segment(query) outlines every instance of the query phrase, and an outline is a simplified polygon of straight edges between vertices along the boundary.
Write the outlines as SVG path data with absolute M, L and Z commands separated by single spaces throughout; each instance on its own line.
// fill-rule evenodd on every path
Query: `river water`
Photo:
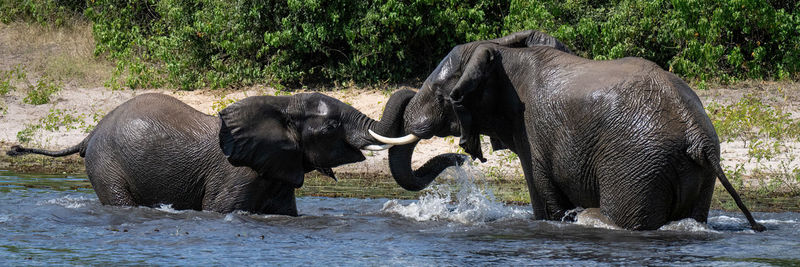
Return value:
M 166 205 L 157 208 L 101 206 L 85 178 L 60 175 L 22 175 L 0 170 L 0 265 L 191 265 L 202 264 L 225 265 L 371 265 L 424 266 L 437 265 L 719 265 L 800 265 L 800 213 L 755 213 L 756 219 L 768 228 L 765 233 L 753 233 L 739 212 L 712 211 L 708 225 L 689 220 L 675 222 L 656 231 L 635 232 L 615 229 L 604 223 L 595 210 L 582 211 L 574 223 L 533 221 L 531 207 L 508 205 L 495 201 L 490 191 L 475 183 L 469 172 L 458 172 L 452 182 L 433 186 L 415 200 L 298 197 L 299 217 L 261 215 L 238 212 L 227 214 L 193 211 L 177 211 Z

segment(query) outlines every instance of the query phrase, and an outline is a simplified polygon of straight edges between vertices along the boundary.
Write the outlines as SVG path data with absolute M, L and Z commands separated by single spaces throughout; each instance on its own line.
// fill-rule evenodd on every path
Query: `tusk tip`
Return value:
M 385 145 L 368 145 L 362 148 L 362 150 L 375 151 L 380 151 L 388 149 L 392 147 L 394 145 L 387 144 L 383 144 Z

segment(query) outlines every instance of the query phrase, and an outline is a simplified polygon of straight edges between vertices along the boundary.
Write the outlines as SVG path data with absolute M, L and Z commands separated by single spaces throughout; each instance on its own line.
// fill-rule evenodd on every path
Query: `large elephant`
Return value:
M 425 187 L 432 178 L 415 175 L 409 163 L 416 139 L 437 136 L 460 136 L 460 145 L 468 154 L 483 161 L 479 135 L 489 135 L 494 150 L 507 148 L 518 154 L 527 183 L 536 219 L 561 220 L 567 211 L 577 207 L 598 208 L 619 226 L 637 230 L 656 229 L 668 222 L 685 218 L 706 222 L 716 177 L 731 195 L 754 229 L 760 231 L 765 228 L 755 221 L 727 179 L 719 163 L 720 147 L 716 132 L 699 99 L 685 82 L 651 62 L 640 58 L 627 58 L 605 61 L 588 60 L 574 55 L 556 39 L 535 31 L 525 31 L 498 39 L 473 42 L 454 47 L 424 82 L 420 90 L 404 108 L 404 137 L 388 138 L 373 133 L 378 140 L 398 145 L 390 150 L 390 162 L 396 181 L 417 190 Z
M 84 157 L 87 174 L 101 203 L 108 205 L 145 205 L 171 204 L 173 208 L 229 212 L 237 210 L 269 214 L 297 215 L 294 191 L 303 184 L 304 174 L 315 169 L 334 178 L 332 167 L 366 159 L 359 149 L 379 150 L 387 147 L 371 138 L 366 130 L 391 131 L 383 128 L 393 125 L 372 120 L 354 108 L 335 99 L 318 93 L 287 96 L 256 96 L 241 100 L 220 111 L 218 117 L 204 114 L 170 96 L 159 94 L 143 94 L 124 103 L 109 113 L 80 144 L 60 151 L 48 151 L 15 146 L 7 153 L 13 156 L 32 153 L 57 157 L 77 153 Z M 400 94 L 387 102 L 386 109 L 397 109 L 398 103 L 405 105 L 409 97 Z

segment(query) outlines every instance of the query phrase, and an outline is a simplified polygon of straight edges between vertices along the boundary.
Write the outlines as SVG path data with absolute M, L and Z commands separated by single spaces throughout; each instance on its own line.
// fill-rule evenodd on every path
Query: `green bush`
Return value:
M 23 100 L 23 103 L 35 105 L 40 105 L 45 104 L 50 102 L 50 97 L 62 89 L 61 84 L 46 77 L 41 77 L 37 82 L 35 86 L 31 85 L 29 90 L 26 96 Z
M 599 1 L 577 0 L 562 1 L 482 0 L 374 0 L 370 1 L 320 0 L 199 0 L 195 1 L 167 0 L 130 1 L 126 0 L 0 0 L 0 19 L 7 21 L 14 19 L 57 22 L 60 14 L 82 11 L 93 24 L 97 55 L 104 55 L 116 61 L 118 67 L 109 86 L 149 87 L 172 86 L 188 89 L 274 82 L 288 84 L 355 82 L 405 82 L 424 78 L 451 47 L 459 43 L 496 37 L 524 29 L 540 30 L 552 34 L 582 56 L 595 59 L 611 59 L 629 56 L 644 57 L 685 78 L 699 80 L 702 88 L 705 80 L 728 81 L 739 79 L 799 79 L 800 68 L 800 2 L 773 0 L 603 0 Z
M 63 26 L 69 18 L 80 15 L 86 7 L 86 1 L 82 0 L 0 0 L 0 22 L 4 23 L 8 23 L 12 21 L 19 20 L 34 22 L 44 25 Z
M 98 45 L 97 52 L 118 60 L 118 75 L 129 73 L 125 85 L 133 87 L 151 87 L 166 83 L 186 89 L 223 86 L 276 80 L 285 83 L 344 81 L 374 82 L 386 80 L 399 81 L 422 76 L 434 66 L 453 44 L 498 35 L 501 29 L 500 19 L 507 6 L 486 0 L 470 1 L 432 1 L 428 0 L 404 1 L 391 0 L 373 1 L 330 1 L 308 0 L 270 1 L 232 1 L 210 0 L 196 1 L 152 0 L 136 2 L 113 0 L 98 0 L 91 3 L 85 14 L 95 23 L 93 29 Z
M 713 78 L 723 81 L 746 78 L 762 78 L 783 79 L 796 78 L 800 67 L 800 2 L 752 0 L 678 0 L 561 1 L 518 1 L 512 1 L 509 13 L 505 18 L 504 34 L 523 29 L 538 29 L 548 32 L 565 43 L 583 56 L 598 59 L 610 59 L 628 56 L 638 56 L 652 60 L 665 68 L 686 78 L 695 78 L 702 81 Z

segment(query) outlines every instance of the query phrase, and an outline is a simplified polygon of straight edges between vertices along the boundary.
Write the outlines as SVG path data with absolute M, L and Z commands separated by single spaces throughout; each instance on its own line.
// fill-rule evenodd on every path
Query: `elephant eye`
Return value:
M 435 95 L 436 101 L 440 104 L 444 102 L 445 100 L 445 96 L 441 94 L 441 93 L 437 91 Z
M 322 128 L 320 132 L 320 133 L 324 135 L 329 134 L 336 130 L 340 125 L 340 122 L 333 120 L 328 120 Z

